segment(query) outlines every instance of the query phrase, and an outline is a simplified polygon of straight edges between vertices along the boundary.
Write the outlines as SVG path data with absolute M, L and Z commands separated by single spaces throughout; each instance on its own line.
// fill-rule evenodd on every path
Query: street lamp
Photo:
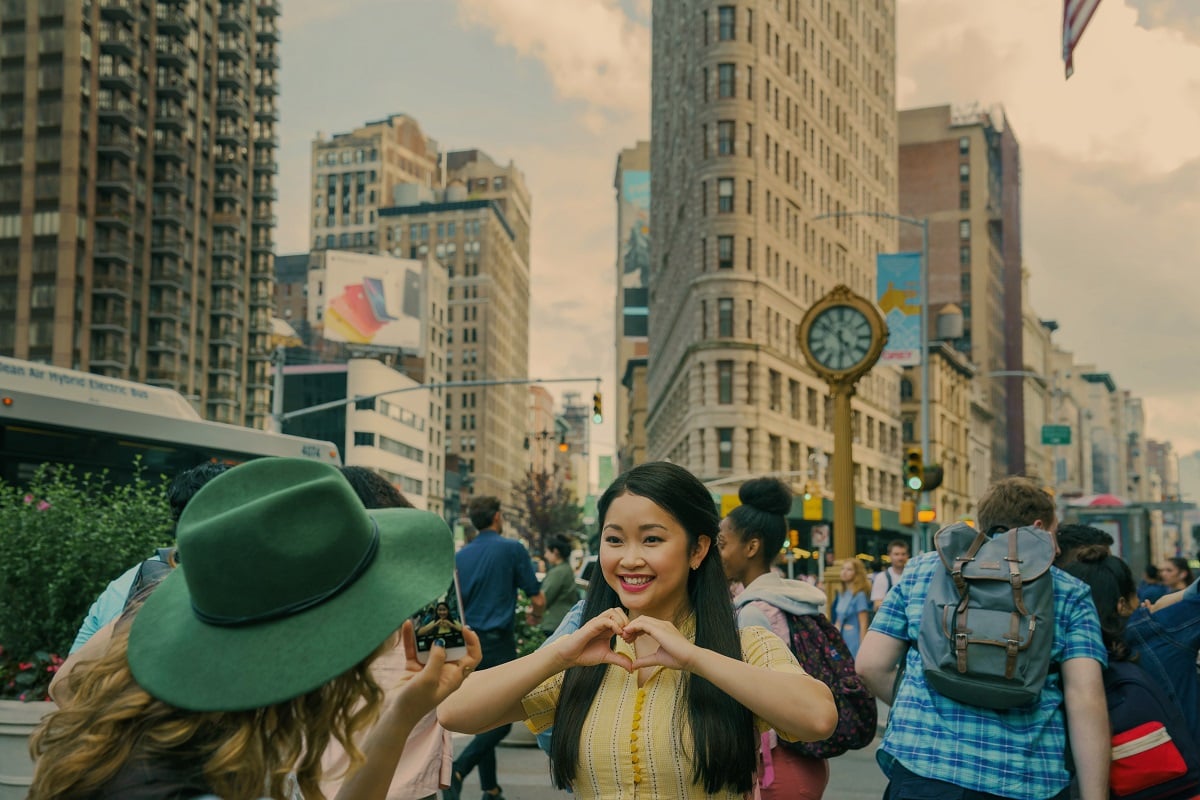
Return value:
M 920 438 L 921 450 L 925 458 L 930 458 L 930 396 L 929 319 L 929 219 L 910 217 L 881 212 L 861 210 L 830 212 L 813 217 L 813 221 L 835 218 L 844 218 L 861 216 L 891 220 L 919 227 L 922 234 L 922 244 L 920 260 L 920 316 L 921 320 L 920 353 L 921 378 L 920 415 Z M 918 507 L 923 508 L 929 505 L 928 491 L 921 490 Z M 925 543 L 921 541 L 919 548 L 923 549 Z

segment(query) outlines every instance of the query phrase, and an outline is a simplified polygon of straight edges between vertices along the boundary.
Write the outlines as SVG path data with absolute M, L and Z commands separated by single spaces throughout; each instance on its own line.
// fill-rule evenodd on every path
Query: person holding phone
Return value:
M 417 723 L 409 735 L 387 791 L 387 800 L 436 800 L 440 788 L 449 784 L 453 755 L 453 741 L 450 733 L 437 722 L 435 713 L 430 712 Z M 436 636 L 422 636 L 414 621 L 415 639 L 411 646 L 398 646 L 384 653 L 371 664 L 372 676 L 389 697 L 403 690 L 415 665 L 428 663 Z M 411 502 L 387 479 L 370 469 L 362 466 L 342 466 L 340 470 L 366 509 L 412 508 Z M 320 787 L 327 797 L 335 797 L 342 785 L 342 777 L 349 762 L 345 748 L 336 739 L 327 746 L 322 761 L 325 776 Z M 462 659 L 466 653 L 461 626 L 457 637 L 445 637 L 445 660 L 452 662 Z M 417 615 L 422 621 L 429 617 L 430 607 L 425 605 Z M 358 738 L 370 735 L 365 730 Z
M 527 656 L 491 669 L 483 681 L 473 676 L 437 710 L 441 723 L 453 731 L 478 732 L 523 719 L 535 733 L 554 724 L 550 767 L 556 787 L 573 791 L 580 800 L 620 796 L 741 799 L 754 787 L 761 734 L 771 728 L 788 740 L 819 741 L 834 732 L 838 714 L 829 688 L 803 671 L 784 642 L 762 627 L 737 628 L 721 561 L 714 543 L 720 523 L 710 493 L 698 479 L 677 465 L 659 461 L 636 466 L 618 478 L 599 500 L 601 576 L 589 586 L 582 628 Z
M 525 592 L 531 603 L 530 624 L 538 625 L 545 611 L 545 599 L 534 571 L 531 556 L 521 542 L 501 537 L 504 523 L 499 499 L 490 495 L 472 498 L 468 507 L 468 517 L 478 533 L 456 556 L 457 574 L 466 624 L 479 636 L 482 648 L 481 670 L 491 669 L 516 659 L 515 616 L 518 589 Z M 464 778 L 478 766 L 484 795 L 499 799 L 504 797 L 496 775 L 496 747 L 511 729 L 511 725 L 499 725 L 476 736 L 454 762 L 450 785 L 444 794 L 445 800 L 458 800 Z

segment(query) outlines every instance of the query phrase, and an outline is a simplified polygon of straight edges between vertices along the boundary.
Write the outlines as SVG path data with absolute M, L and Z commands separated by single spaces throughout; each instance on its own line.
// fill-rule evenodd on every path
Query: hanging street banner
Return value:
M 921 253 L 877 254 L 877 284 L 878 304 L 888 326 L 889 336 L 885 347 L 880 357 L 880 362 L 896 366 L 913 366 L 921 363 Z

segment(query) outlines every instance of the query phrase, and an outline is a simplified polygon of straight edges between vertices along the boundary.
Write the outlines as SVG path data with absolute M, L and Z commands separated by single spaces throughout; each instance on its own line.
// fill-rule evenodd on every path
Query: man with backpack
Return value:
M 912 561 L 881 607 L 859 651 L 856 668 L 871 690 L 893 708 L 877 757 L 889 780 L 889 800 L 933 798 L 1045 800 L 1069 797 L 1073 766 L 1081 800 L 1108 798 L 1109 736 L 1102 672 L 1108 661 L 1089 587 L 1049 564 L 1054 557 L 1056 520 L 1053 499 L 1029 479 L 1012 476 L 993 483 L 978 504 L 978 531 L 950 528 L 938 533 L 938 548 Z M 1007 630 L 982 643 L 977 634 L 1001 624 Z M 937 673 L 941 692 L 925 679 Z M 940 657 L 954 652 L 949 667 Z

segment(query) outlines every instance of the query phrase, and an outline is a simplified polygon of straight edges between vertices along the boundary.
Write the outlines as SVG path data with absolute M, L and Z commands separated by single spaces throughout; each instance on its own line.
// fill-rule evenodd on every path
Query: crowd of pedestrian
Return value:
M 50 693 L 58 706 L 31 738 L 36 767 L 29 798 L 365 798 L 457 800 L 476 769 L 484 800 L 503 800 L 495 747 L 518 721 L 540 735 L 553 784 L 581 798 L 822 798 L 833 758 L 876 737 L 875 696 L 892 707 L 876 757 L 888 779 L 887 799 L 1200 798 L 1200 754 L 1190 732 L 1200 731 L 1200 597 L 1187 560 L 1170 558 L 1137 582 L 1105 531 L 1057 523 L 1053 498 L 1024 477 L 997 481 L 977 503 L 977 528 L 942 533 L 976 538 L 967 555 L 912 554 L 905 540 L 889 542 L 884 568 L 872 576 L 858 557 L 841 561 L 830 593 L 808 581 L 784 579 L 776 563 L 787 541 L 792 495 L 786 484 L 768 477 L 743 483 L 739 505 L 721 520 L 703 483 L 668 462 L 639 465 L 618 477 L 598 501 L 598 567 L 582 599 L 576 584 L 570 537 L 551 536 L 539 555 L 505 533 L 504 507 L 496 497 L 475 497 L 467 508 L 472 537 L 455 553 L 452 532 L 438 516 L 417 510 L 389 482 L 370 470 L 289 459 L 262 459 L 229 469 L 208 464 L 178 475 L 170 487 L 175 542 L 115 579 L 92 606 Z M 969 580 L 996 569 L 1015 599 L 1001 642 L 999 682 L 1016 680 L 1026 699 L 1010 704 L 954 690 L 954 683 L 985 672 L 965 619 L 986 628 L 995 594 L 969 595 Z M 518 658 L 516 632 L 518 591 L 529 597 L 527 623 L 548 635 L 540 650 Z M 938 673 L 939 627 L 958 654 L 958 675 Z M 464 622 L 454 619 L 446 589 L 456 574 Z M 447 661 L 443 638 L 463 637 L 466 656 Z M 415 659 L 418 637 L 439 637 L 424 664 Z M 1009 542 L 1006 558 L 975 557 L 991 542 Z M 451 730 L 475 735 L 455 759 Z M 1034 567 L 1038 542 L 1051 547 L 1042 571 Z M 1036 618 L 1038 585 L 1044 589 L 1046 618 Z M 1134 706 L 1139 714 L 1131 733 L 1123 728 Z M 1045 644 L 1032 646 L 1036 622 Z

